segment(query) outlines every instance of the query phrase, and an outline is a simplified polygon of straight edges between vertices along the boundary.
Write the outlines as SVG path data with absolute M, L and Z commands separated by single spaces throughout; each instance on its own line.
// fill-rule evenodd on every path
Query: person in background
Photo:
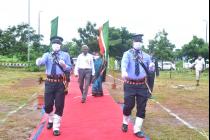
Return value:
M 158 62 L 157 58 L 154 56 L 154 53 L 151 53 L 151 61 L 152 61 L 150 65 L 151 65 L 151 67 L 155 68 L 152 70 L 153 71 L 149 73 L 150 75 L 149 74 L 150 78 L 149 77 L 148 81 L 149 79 L 148 84 L 152 93 L 154 87 L 155 77 L 159 77 L 159 73 Z
M 199 86 L 199 84 L 201 73 L 204 69 L 205 63 L 203 58 L 201 58 L 203 57 L 199 55 L 197 59 L 195 60 L 194 64 L 195 68 L 196 82 L 196 86 Z
M 45 84 L 44 103 L 45 103 L 44 107 L 45 111 L 48 115 L 48 122 L 47 129 L 49 129 L 53 128 L 53 135 L 55 136 L 59 136 L 60 134 L 60 124 L 61 118 L 63 114 L 65 95 L 64 90 L 65 92 L 65 83 L 67 82 L 65 76 L 65 71 L 69 71 L 71 69 L 71 65 L 70 58 L 69 54 L 60 50 L 60 49 L 62 45 L 63 38 L 59 37 L 60 36 L 55 36 L 50 38 L 52 48 L 52 52 L 45 53 L 41 58 L 37 58 L 36 63 L 37 66 L 45 65 L 46 67 L 46 71 L 47 79 L 45 80 Z M 53 110 L 54 104 L 55 106 L 55 113 Z
M 95 74 L 95 71 L 93 59 L 93 55 L 92 55 L 88 53 L 89 49 L 87 45 L 83 45 L 82 48 L 82 53 L 78 56 L 76 64 L 75 63 L 74 73 L 76 77 L 79 75 L 79 79 L 78 79 L 80 90 L 82 94 L 82 98 L 81 103 L 85 103 L 87 97 L 89 85 L 90 85 L 92 76 L 96 75 Z
M 104 60 L 100 57 L 99 53 L 96 52 L 94 56 L 94 62 L 95 74 L 92 81 L 92 96 L 103 96 L 103 91 L 102 87 L 103 77 L 104 74 L 103 74 L 106 68 L 106 65 Z

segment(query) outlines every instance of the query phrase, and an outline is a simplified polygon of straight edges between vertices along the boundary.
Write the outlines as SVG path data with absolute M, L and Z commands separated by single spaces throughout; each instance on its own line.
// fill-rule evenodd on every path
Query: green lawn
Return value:
M 154 93 L 153 94 L 155 100 L 159 102 L 166 107 L 183 119 L 195 127 L 201 132 L 205 132 L 209 136 L 209 83 L 209 77 L 208 72 L 202 73 L 202 75 L 199 87 L 196 87 L 195 76 L 194 71 L 185 71 L 181 72 L 173 71 L 170 79 L 170 72 L 166 71 L 161 71 L 159 77 L 155 81 Z M 34 93 L 39 93 L 43 92 L 43 85 L 39 85 L 37 81 L 39 76 L 45 72 L 27 72 L 22 69 L 17 69 L 1 68 L 0 66 L 0 120 L 5 118 L 6 114 L 11 111 L 23 104 L 28 102 L 28 101 Z M 146 134 L 153 140 L 206 140 L 206 138 L 194 130 L 187 127 L 179 121 L 174 117 L 170 115 L 165 111 L 157 104 L 149 99 L 147 107 L 146 118 L 143 125 L 143 129 Z M 107 87 L 111 94 L 116 101 L 123 101 L 123 89 L 122 84 L 117 80 L 117 89 L 115 90 L 111 89 L 111 83 L 114 80 L 107 78 L 107 82 L 103 84 Z M 17 121 L 18 116 L 14 116 L 9 119 L 6 126 L 0 128 L 0 132 L 6 132 L 7 129 L 18 128 L 26 122 Z M 35 126 L 39 119 L 40 118 L 36 118 L 33 125 L 29 123 L 27 125 Z M 133 110 L 133 116 L 135 116 L 135 110 Z M 16 135 L 17 133 L 13 132 L 12 134 Z M 17 122 L 21 123 L 18 125 Z M 31 132 L 33 129 L 31 127 Z
M 203 131 L 209 137 L 209 75 L 207 71 L 202 74 L 200 82 L 200 86 L 196 87 L 195 75 L 193 70 L 189 70 L 187 71 L 172 71 L 170 77 L 170 71 L 160 71 L 160 76 L 155 79 L 155 85 L 153 93 L 154 100 L 159 102 L 160 104 L 169 109 L 174 113 L 187 122 L 198 129 L 199 132 L 189 128 L 182 123 L 174 117 L 170 115 L 164 110 L 156 103 L 151 100 L 148 101 L 147 109 L 146 114 L 146 118 L 143 125 L 143 129 L 146 134 L 153 140 L 206 140 L 207 138 L 198 133 Z M 117 91 L 110 88 L 111 87 L 110 83 L 104 83 L 108 89 L 113 97 L 117 101 L 123 101 L 123 87 L 121 82 L 117 82 Z M 135 116 L 135 108 L 132 113 L 132 116 Z M 113 81 L 110 79 L 111 83 Z M 119 75 L 120 78 L 120 72 Z
M 39 76 L 39 75 L 43 74 L 39 72 L 27 72 L 23 69 L 18 69 L 4 68 L 0 67 L 0 103 L 1 107 L 9 106 L 10 109 L 6 109 L 6 112 L 25 103 L 30 99 L 33 94 L 38 93 L 36 94 L 43 92 L 43 86 L 39 85 L 37 81 Z M 4 114 L 4 112 L 0 112 L 3 114 Z M 0 117 L 4 115 L 1 115 L 0 113 Z
M 0 139 L 3 140 L 15 140 L 13 139 L 21 140 L 28 139 L 30 135 L 39 122 L 40 122 L 41 116 L 40 110 L 37 110 L 36 105 L 36 96 L 31 97 L 33 96 L 31 95 L 43 94 L 43 84 L 39 85 L 37 81 L 38 81 L 39 76 L 43 74 L 45 72 L 28 72 L 23 69 L 5 68 L 0 67 Z M 24 108 L 19 109 L 19 107 L 23 107 Z

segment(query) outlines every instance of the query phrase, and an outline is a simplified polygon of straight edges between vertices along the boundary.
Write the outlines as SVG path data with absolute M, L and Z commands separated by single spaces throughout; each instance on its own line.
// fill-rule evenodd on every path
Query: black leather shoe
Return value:
M 47 128 L 47 129 L 51 129 L 53 127 L 53 123 L 49 123 L 48 121 Z
M 55 130 L 54 132 L 53 130 L 53 135 L 55 136 L 59 136 L 60 135 L 60 131 L 59 130 Z
M 144 138 L 145 136 L 143 132 L 141 131 L 134 134 L 136 135 L 136 136 L 140 138 Z
M 64 94 L 67 95 L 68 95 L 68 91 L 64 91 Z
M 103 96 L 103 94 L 102 94 L 98 94 L 94 96 L 99 97 Z
M 123 132 L 127 132 L 128 130 L 128 125 L 126 124 L 122 124 L 122 128 L 121 128 Z
M 81 103 L 85 103 L 85 101 L 87 100 L 83 99 L 82 98 Z

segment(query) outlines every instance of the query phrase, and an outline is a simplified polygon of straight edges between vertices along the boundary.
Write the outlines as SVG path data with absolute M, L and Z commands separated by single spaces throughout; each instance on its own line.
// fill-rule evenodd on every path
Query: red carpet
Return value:
M 103 97 L 94 97 L 90 95 L 91 91 L 91 86 L 89 89 L 89 94 L 87 98 L 86 103 L 81 104 L 81 95 L 77 81 L 74 77 L 71 81 L 69 89 L 69 93 L 66 97 L 65 102 L 64 114 L 62 118 L 61 126 L 60 131 L 61 129 L 61 135 L 57 137 L 52 135 L 52 130 L 47 130 L 46 128 L 47 120 L 46 116 L 44 127 L 41 127 L 40 133 L 34 132 L 31 138 L 33 140 L 37 140 L 35 139 L 42 140 L 138 140 L 141 138 L 136 138 L 133 133 L 133 129 L 132 124 L 129 125 L 129 129 L 127 133 L 123 133 L 121 130 L 122 118 L 122 110 L 119 105 L 116 104 L 105 88 Z M 38 131 L 37 129 L 34 131 Z M 143 140 L 145 139 L 140 139 Z

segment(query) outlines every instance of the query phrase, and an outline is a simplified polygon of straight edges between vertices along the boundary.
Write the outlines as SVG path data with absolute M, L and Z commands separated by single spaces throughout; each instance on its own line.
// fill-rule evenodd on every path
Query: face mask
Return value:
M 142 47 L 142 43 L 140 42 L 134 42 L 133 44 L 133 48 L 137 50 L 140 50 Z
M 55 51 L 59 51 L 60 50 L 60 46 L 62 45 L 58 44 L 52 44 L 52 50 Z

